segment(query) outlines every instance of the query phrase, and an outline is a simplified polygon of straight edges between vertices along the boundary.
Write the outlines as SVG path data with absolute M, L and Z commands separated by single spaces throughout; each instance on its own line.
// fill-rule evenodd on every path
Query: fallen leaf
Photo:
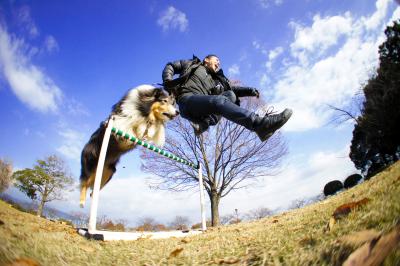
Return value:
M 178 248 L 177 248 L 170 253 L 169 258 L 173 258 L 178 256 L 183 250 L 184 249 L 180 247 Z
M 359 201 L 347 203 L 339 206 L 334 212 L 332 216 L 337 220 L 347 215 L 353 210 L 368 203 L 370 200 L 367 198 L 365 198 Z
M 190 242 L 190 240 L 185 238 L 181 240 L 181 242 L 186 244 Z
M 8 266 L 39 266 L 40 264 L 36 261 L 32 259 L 28 258 L 21 258 L 13 261 L 12 263 L 8 264 Z
M 87 252 L 94 252 L 95 250 L 95 249 L 89 246 L 84 245 L 80 245 L 79 248 Z
M 365 243 L 379 237 L 380 235 L 381 234 L 377 231 L 372 229 L 370 230 L 366 230 L 357 232 L 350 235 L 343 236 L 338 239 L 339 242 L 346 244 L 357 246 Z
M 400 225 L 397 225 L 392 231 L 388 233 L 383 236 L 379 236 L 368 242 L 363 245 L 352 253 L 347 259 L 342 266 L 367 266 L 380 265 L 385 259 L 395 248 L 399 246 L 400 240 Z
M 276 219 L 271 222 L 273 223 L 277 223 L 279 221 Z
M 241 261 L 240 260 L 239 258 L 230 257 L 232 258 L 228 258 L 220 259 L 218 263 L 218 264 L 222 265 L 223 264 L 235 264 Z

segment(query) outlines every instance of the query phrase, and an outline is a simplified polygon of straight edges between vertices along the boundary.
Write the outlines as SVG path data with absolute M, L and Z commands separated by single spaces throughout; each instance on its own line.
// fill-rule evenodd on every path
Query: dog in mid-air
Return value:
M 176 117 L 179 113 L 175 106 L 175 98 L 163 89 L 148 85 L 142 85 L 128 91 L 126 95 L 116 104 L 112 108 L 112 112 L 109 118 L 114 117 L 113 123 L 114 127 L 139 139 L 151 142 L 158 146 L 163 146 L 165 139 L 165 123 Z M 80 206 L 84 207 L 88 187 L 93 188 L 100 151 L 108 120 L 106 122 L 102 122 L 97 130 L 93 133 L 88 142 L 84 147 L 81 156 L 80 195 Z M 134 148 L 135 144 L 128 140 L 111 134 L 106 156 L 101 183 L 101 189 L 109 182 L 116 170 L 116 166 L 121 156 Z

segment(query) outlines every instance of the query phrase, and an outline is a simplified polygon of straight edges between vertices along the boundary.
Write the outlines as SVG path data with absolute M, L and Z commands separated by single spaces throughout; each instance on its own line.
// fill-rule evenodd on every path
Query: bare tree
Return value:
M 172 222 L 169 225 L 170 228 L 176 230 L 186 230 L 190 227 L 188 226 L 190 222 L 188 218 L 184 216 L 176 216 Z
M 12 181 L 12 177 L 13 167 L 11 162 L 7 160 L 4 159 L 0 159 L 0 193 L 4 191 L 11 185 Z
M 73 222 L 77 228 L 83 228 L 88 226 L 89 216 L 88 214 L 83 212 L 77 211 L 78 212 L 73 212 L 72 215 L 74 218 L 73 217 Z
M 361 90 L 358 92 L 351 98 L 349 103 L 344 107 L 339 107 L 332 105 L 328 104 L 329 108 L 334 111 L 332 118 L 329 123 L 331 123 L 339 125 L 344 123 L 348 121 L 352 121 L 353 123 L 357 123 L 362 112 L 363 104 L 365 100 L 365 98 L 363 93 Z
M 231 192 L 248 186 L 254 183 L 259 177 L 275 175 L 283 157 L 287 152 L 287 146 L 280 133 L 275 133 L 267 142 L 261 142 L 256 134 L 236 124 L 224 119 L 199 137 L 195 137 L 193 130 L 187 120 L 180 118 L 170 123 L 170 133 L 167 138 L 165 149 L 187 160 L 201 163 L 203 170 L 204 186 L 211 203 L 212 225 L 216 227 L 219 223 L 219 206 L 220 200 Z M 198 183 L 197 171 L 175 161 L 169 160 L 152 152 L 142 151 L 142 169 L 156 175 L 158 178 L 152 180 L 154 188 L 176 191 L 184 191 L 196 187 Z M 245 108 L 262 110 L 262 102 L 256 99 L 241 101 Z
M 137 231 L 166 231 L 167 229 L 168 228 L 164 225 L 160 223 L 159 223 L 154 219 L 150 217 L 146 217 L 142 219 L 141 220 L 138 224 L 138 226 L 134 229 Z
M 306 198 L 298 198 L 300 199 L 296 199 L 292 201 L 289 207 L 289 209 L 296 209 L 304 207 L 308 202 Z
M 265 217 L 271 216 L 273 213 L 273 211 L 268 208 L 264 207 L 260 207 L 250 211 L 249 212 L 247 215 L 247 217 L 251 220 L 256 220 L 261 219 Z

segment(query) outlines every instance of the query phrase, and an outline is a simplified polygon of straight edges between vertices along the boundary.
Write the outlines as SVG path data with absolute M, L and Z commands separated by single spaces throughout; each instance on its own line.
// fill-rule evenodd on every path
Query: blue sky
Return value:
M 226 75 L 247 85 L 259 88 L 264 99 L 278 110 L 288 107 L 294 109 L 294 115 L 283 130 L 290 152 L 278 176 L 264 178 L 254 187 L 231 194 L 221 201 L 221 215 L 231 213 L 236 208 L 243 212 L 260 207 L 285 208 L 294 200 L 320 193 L 325 183 L 333 179 L 342 179 L 356 171 L 347 157 L 353 125 L 349 123 L 338 126 L 330 123 L 332 112 L 327 105 L 346 107 L 353 96 L 377 66 L 377 48 L 384 39 L 383 30 L 392 20 L 400 18 L 400 9 L 394 1 L 384 0 L 325 1 L 319 0 L 179 1 L 66 1 L 4 1 L 0 2 L 0 108 L 3 124 L 0 137 L 0 157 L 12 159 L 15 169 L 31 167 L 37 159 L 54 153 L 66 160 L 77 181 L 80 169 L 80 151 L 100 122 L 108 116 L 112 105 L 118 101 L 128 89 L 139 85 L 161 82 L 161 71 L 166 63 L 173 60 L 190 58 L 193 54 L 202 57 L 210 53 L 219 54 Z M 198 195 L 194 192 L 175 194 L 149 190 L 144 177 L 149 175 L 140 171 L 138 153 L 134 152 L 123 158 L 119 172 L 101 194 L 100 212 L 112 217 L 130 220 L 151 216 L 165 222 L 177 215 L 188 216 L 194 222 L 198 217 Z M 67 194 L 68 201 L 51 203 L 55 207 L 73 212 L 78 211 L 78 191 Z M 17 190 L 10 188 L 7 193 L 22 196 Z

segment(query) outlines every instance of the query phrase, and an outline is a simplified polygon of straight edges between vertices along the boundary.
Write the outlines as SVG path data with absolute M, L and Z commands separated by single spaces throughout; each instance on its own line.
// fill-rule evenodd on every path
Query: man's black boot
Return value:
M 264 116 L 255 128 L 255 133 L 257 134 L 261 141 L 265 141 L 270 137 L 272 136 L 274 132 L 280 128 L 288 121 L 292 114 L 292 110 L 287 108 L 282 112 L 278 114 Z

